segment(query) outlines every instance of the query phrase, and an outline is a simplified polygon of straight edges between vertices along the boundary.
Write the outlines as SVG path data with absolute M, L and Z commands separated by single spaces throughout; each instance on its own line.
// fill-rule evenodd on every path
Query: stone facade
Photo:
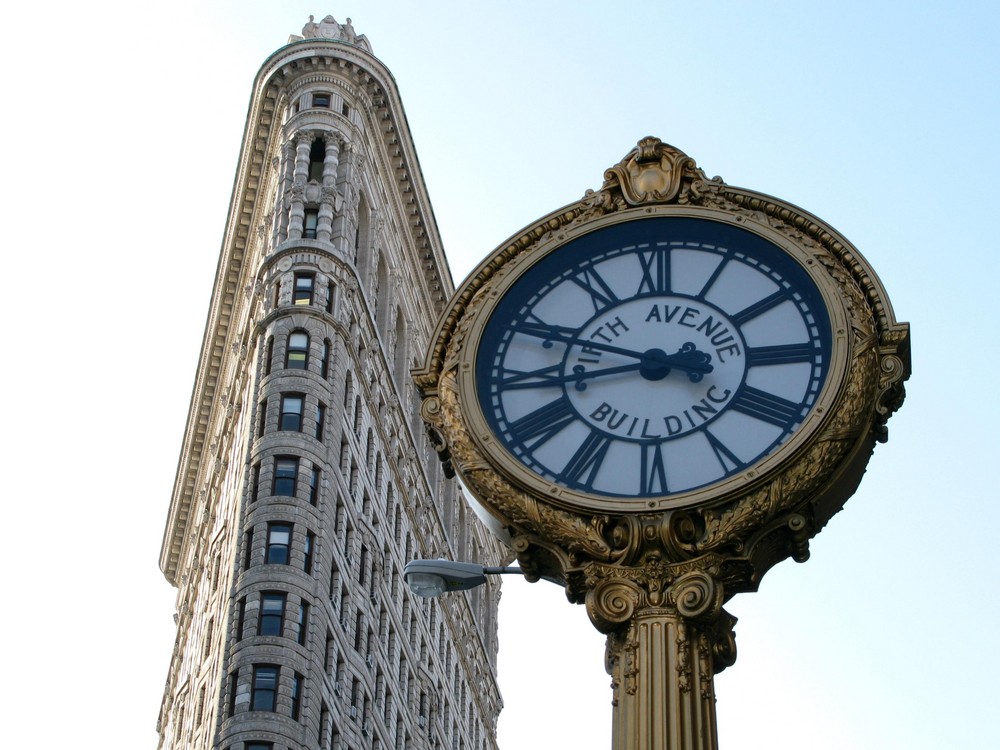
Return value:
M 501 564 L 504 552 L 471 513 L 454 481 L 446 477 L 424 430 L 409 370 L 418 363 L 453 287 L 395 84 L 362 35 L 330 17 L 307 26 L 266 61 L 256 78 L 161 555 L 161 570 L 178 590 L 176 616 L 178 630 L 158 724 L 161 750 L 204 748 L 239 750 L 410 748 L 495 749 L 495 727 L 502 704 L 496 682 L 498 584 L 432 601 L 412 597 L 401 577 L 408 559 L 445 557 Z

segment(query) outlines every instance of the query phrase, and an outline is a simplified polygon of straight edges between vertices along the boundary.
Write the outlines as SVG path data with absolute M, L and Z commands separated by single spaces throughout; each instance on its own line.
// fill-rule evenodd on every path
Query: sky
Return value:
M 156 748 L 155 725 L 174 638 L 174 592 L 158 569 L 159 552 L 252 83 L 259 65 L 312 15 L 351 19 L 396 77 L 455 283 L 506 238 L 541 216 L 577 199 L 644 136 L 654 135 L 688 153 L 709 176 L 787 200 L 828 221 L 850 240 L 878 271 L 900 320 L 911 323 L 913 371 L 905 404 L 889 422 L 889 442 L 877 447 L 859 491 L 814 541 L 808 563 L 784 562 L 768 573 L 757 592 L 731 599 L 739 653 L 736 664 L 716 678 L 720 747 L 745 750 L 997 748 L 993 631 L 1000 616 L 1000 568 L 995 550 L 1000 507 L 995 477 L 998 447 L 996 278 L 1000 107 L 1000 5 L 987 2 L 760 0 L 756 2 L 345 2 L 324 6 L 289 0 L 180 0 L 165 4 L 98 1 L 82 6 L 61 1 L 0 10 L 0 59 L 4 73 L 2 243 L 7 271 L 0 306 L 11 342 L 2 376 L 7 399 L 4 577 L 6 605 L 0 623 L 7 667 L 0 735 L 5 746 Z M 604 639 L 555 586 L 507 577 L 501 602 L 499 679 L 506 705 L 498 727 L 501 748 L 609 747 L 611 681 L 603 668 Z M 28 348 L 47 355 L 22 364 L 12 355 Z

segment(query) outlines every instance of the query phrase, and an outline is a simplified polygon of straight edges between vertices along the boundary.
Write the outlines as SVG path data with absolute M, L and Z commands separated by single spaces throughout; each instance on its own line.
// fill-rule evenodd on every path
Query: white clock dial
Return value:
M 752 232 L 720 222 L 683 217 L 660 217 L 609 226 L 572 241 L 545 256 L 519 276 L 493 310 L 480 341 L 476 362 L 477 397 L 485 419 L 506 450 L 535 474 L 574 491 L 609 497 L 661 497 L 694 490 L 744 471 L 769 455 L 796 431 L 815 404 L 830 364 L 831 330 L 821 296 L 807 272 L 782 249 Z

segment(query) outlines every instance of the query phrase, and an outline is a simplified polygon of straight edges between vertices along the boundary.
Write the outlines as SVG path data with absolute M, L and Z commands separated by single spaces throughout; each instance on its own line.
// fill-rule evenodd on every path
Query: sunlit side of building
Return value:
M 502 705 L 496 682 L 498 584 L 435 600 L 416 599 L 402 581 L 403 566 L 412 557 L 470 559 L 498 565 L 502 552 L 466 506 L 454 481 L 444 476 L 419 416 L 420 401 L 409 377 L 452 290 L 452 282 L 395 82 L 351 24 L 328 18 L 308 25 L 268 59 L 256 75 L 161 553 L 161 570 L 177 590 L 177 633 L 158 724 L 160 749 L 280 750 L 369 748 L 475 750 L 495 748 L 496 721 Z

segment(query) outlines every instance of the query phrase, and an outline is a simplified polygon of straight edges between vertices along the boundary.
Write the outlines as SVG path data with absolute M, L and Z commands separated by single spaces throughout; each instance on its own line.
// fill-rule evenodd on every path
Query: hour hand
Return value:
M 587 387 L 587 380 L 594 378 L 640 370 L 642 366 L 641 361 L 630 364 L 596 370 L 587 370 L 583 365 L 575 365 L 570 373 L 560 374 L 558 365 L 538 371 L 527 373 L 513 373 L 506 378 L 502 384 L 503 390 L 510 390 L 533 389 L 541 387 L 560 386 L 572 383 L 577 391 L 584 391 Z

